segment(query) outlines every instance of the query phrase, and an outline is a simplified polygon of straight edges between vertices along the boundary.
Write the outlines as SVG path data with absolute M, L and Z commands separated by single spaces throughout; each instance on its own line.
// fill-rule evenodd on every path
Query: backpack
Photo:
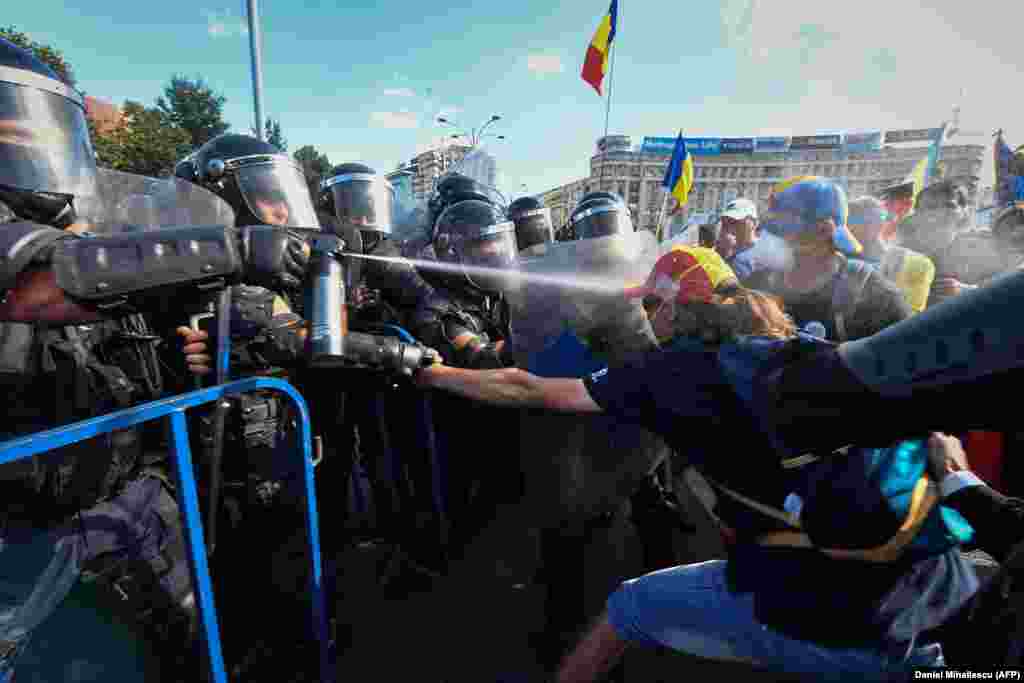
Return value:
M 775 531 L 757 537 L 757 544 L 820 550 L 832 558 L 894 563 L 909 552 L 923 556 L 939 554 L 971 539 L 974 531 L 959 513 L 940 504 L 938 486 L 928 478 L 928 439 L 902 441 L 885 448 L 867 448 L 850 445 L 831 452 L 798 454 L 779 448 L 774 452 L 789 489 L 804 499 L 801 515 L 752 499 L 714 480 L 707 480 L 715 492 L 759 513 Z M 749 405 L 753 402 L 754 386 L 765 373 L 770 373 L 796 355 L 828 343 L 803 337 L 792 341 L 768 341 L 762 338 L 748 338 L 720 347 L 718 357 L 724 374 L 741 399 Z M 848 524 L 851 514 L 858 515 L 859 524 Z

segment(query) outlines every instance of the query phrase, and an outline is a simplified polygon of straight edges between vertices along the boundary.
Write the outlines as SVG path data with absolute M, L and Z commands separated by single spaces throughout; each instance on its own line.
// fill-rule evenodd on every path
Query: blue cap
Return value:
M 781 183 L 774 191 L 769 201 L 769 212 L 761 227 L 776 235 L 785 236 L 813 230 L 819 220 L 831 218 L 836 226 L 833 238 L 835 247 L 846 255 L 855 256 L 863 252 L 863 247 L 850 231 L 847 225 L 848 215 L 848 204 L 846 194 L 842 187 L 831 181 L 820 177 L 806 176 Z

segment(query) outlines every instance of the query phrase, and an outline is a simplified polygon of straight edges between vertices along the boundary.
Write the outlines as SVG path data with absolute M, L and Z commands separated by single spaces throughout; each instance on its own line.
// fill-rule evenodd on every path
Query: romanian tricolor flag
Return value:
M 612 0 L 608 13 L 602 20 L 588 47 L 581 74 L 582 78 L 593 87 L 599 95 L 603 94 L 601 87 L 604 76 L 607 72 L 611 46 L 616 33 L 618 10 L 618 0 Z
M 686 205 L 688 200 L 688 195 L 693 184 L 694 172 L 692 156 L 688 154 L 685 141 L 681 132 L 676 141 L 672 157 L 667 167 L 662 186 L 669 191 L 676 200 L 679 208 Z

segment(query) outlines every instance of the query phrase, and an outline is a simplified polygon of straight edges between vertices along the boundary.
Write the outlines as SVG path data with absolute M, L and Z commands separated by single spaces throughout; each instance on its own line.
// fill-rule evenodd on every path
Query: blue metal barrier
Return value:
M 310 419 L 306 402 L 289 382 L 274 378 L 254 377 L 208 388 L 122 410 L 102 416 L 0 443 L 0 466 L 104 434 L 168 416 L 171 420 L 172 452 L 179 490 L 179 501 L 184 519 L 193 582 L 214 683 L 227 683 L 201 519 L 185 414 L 186 410 L 234 395 L 257 390 L 273 390 L 287 395 L 299 411 L 306 498 L 306 530 L 310 548 L 311 570 L 312 626 L 319 643 L 321 678 L 325 683 L 334 683 L 334 672 L 328 661 L 328 642 L 312 455 Z

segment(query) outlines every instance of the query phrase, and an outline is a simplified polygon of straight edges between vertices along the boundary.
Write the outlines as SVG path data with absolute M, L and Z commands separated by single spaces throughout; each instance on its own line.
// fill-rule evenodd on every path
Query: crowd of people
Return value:
M 427 206 L 410 211 L 376 170 L 355 161 L 333 167 L 312 197 L 299 164 L 269 144 L 247 135 L 221 134 L 193 152 L 146 193 L 113 199 L 95 166 L 81 97 L 32 54 L 0 40 L 0 374 L 10 407 L 3 436 L 15 438 L 189 390 L 216 375 L 216 328 L 193 325 L 187 312 L 218 288 L 229 288 L 230 377 L 284 376 L 301 388 L 324 453 L 315 473 L 324 547 L 333 550 L 364 539 L 348 524 L 365 470 L 375 513 L 371 536 L 408 561 L 407 576 L 435 576 L 482 531 L 502 501 L 525 500 L 540 539 L 550 664 L 559 681 L 594 681 L 609 672 L 629 645 L 658 645 L 706 657 L 748 661 L 779 672 L 845 679 L 901 677 L 913 667 L 1005 663 L 976 660 L 1009 652 L 963 646 L 980 634 L 977 605 L 992 601 L 980 577 L 1013 554 L 1023 503 L 994 490 L 970 470 L 978 428 L 1012 425 L 1010 406 L 990 406 L 1012 382 L 1019 360 L 990 350 L 983 337 L 1011 320 L 1024 210 L 1009 206 L 987 231 L 972 230 L 964 188 L 942 181 L 923 189 L 910 216 L 893 216 L 885 197 L 848 198 L 840 186 L 825 178 L 800 176 L 775 187 L 766 216 L 742 197 L 725 206 L 718 224 L 700 227 L 700 245 L 665 248 L 641 285 L 585 289 L 568 285 L 627 271 L 635 228 L 623 198 L 609 192 L 588 193 L 560 227 L 534 198 L 506 203 L 496 190 L 459 172 L 443 177 Z M 120 593 L 158 657 L 159 676 L 133 670 L 130 656 L 103 679 L 196 680 L 206 671 L 164 426 L 151 422 L 0 466 L 0 681 L 66 680 L 60 651 L 33 655 L 33 637 L 84 580 Z M 281 662 L 253 659 L 254 643 L 278 633 L 306 634 L 305 607 L 266 550 L 286 546 L 302 525 L 302 466 L 295 417 L 280 396 L 256 391 L 195 417 L 199 460 L 222 462 L 222 475 L 198 481 L 220 531 L 210 551 L 227 662 L 238 679 L 279 678 Z M 309 363 L 312 305 L 303 295 L 311 260 L 310 233 L 328 233 L 343 240 L 347 329 L 383 337 L 398 327 L 440 357 L 404 383 L 385 368 L 358 364 L 328 372 Z M 580 585 L 586 547 L 627 500 L 649 574 L 624 581 L 590 629 Z M 687 529 L 661 465 L 681 461 L 709 485 L 708 512 L 727 542 L 728 558 L 678 567 L 668 530 Z M 198 199 L 228 209 L 230 226 L 197 216 Z M 923 340 L 943 345 L 944 354 L 915 354 Z M 1008 456 L 999 482 L 1016 492 Z M 253 600 L 274 624 L 253 623 Z M 287 669 L 295 677 L 305 658 L 292 654 Z M 563 275 L 529 281 L 529 271 Z M 961 322 L 978 327 L 965 343 Z

